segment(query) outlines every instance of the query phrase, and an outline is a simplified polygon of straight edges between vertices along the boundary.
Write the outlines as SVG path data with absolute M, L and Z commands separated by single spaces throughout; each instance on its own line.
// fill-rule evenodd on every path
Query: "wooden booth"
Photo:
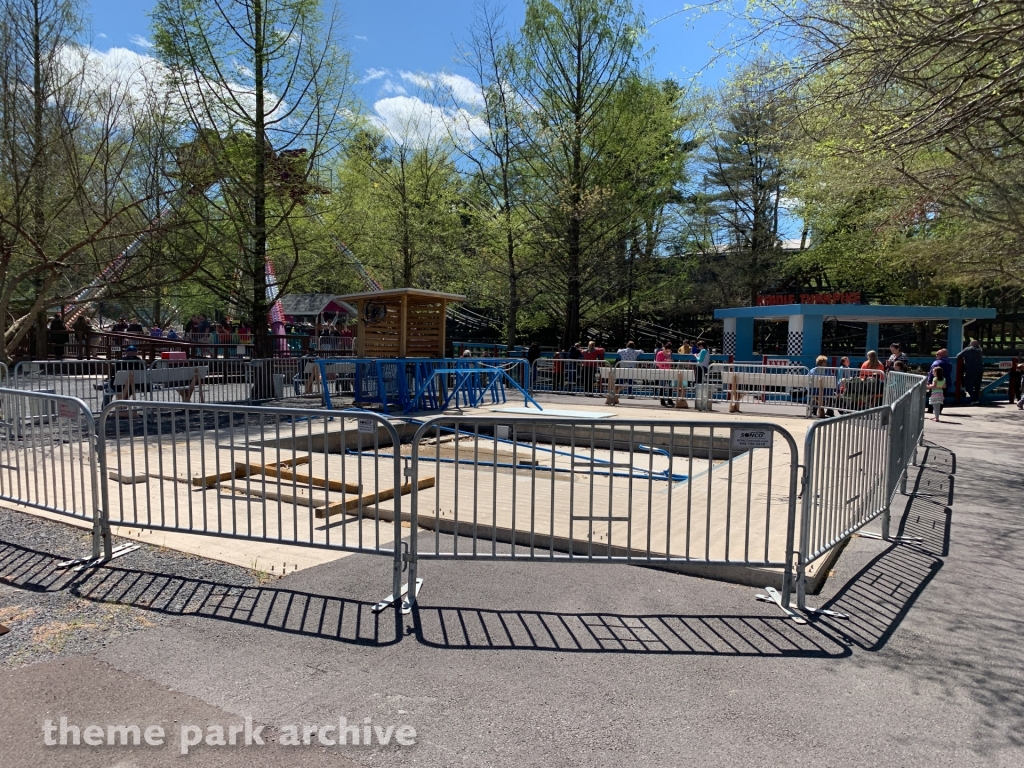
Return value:
M 341 296 L 337 299 L 355 304 L 357 308 L 358 326 L 356 341 L 356 355 L 360 358 L 444 358 L 446 345 L 446 310 L 448 302 L 463 302 L 464 296 L 417 289 L 404 288 Z

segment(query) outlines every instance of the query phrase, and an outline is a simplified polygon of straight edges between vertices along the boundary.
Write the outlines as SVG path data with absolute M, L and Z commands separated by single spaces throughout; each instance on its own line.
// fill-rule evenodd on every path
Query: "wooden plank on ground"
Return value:
M 395 495 L 395 488 L 386 488 L 374 493 L 368 494 L 341 502 L 334 503 L 316 510 L 316 518 L 328 517 L 334 514 L 348 512 L 361 506 L 368 506 L 393 499 Z M 428 477 L 419 479 L 417 486 L 418 490 L 423 490 L 434 486 L 435 477 Z M 412 492 L 412 483 L 406 483 L 401 486 L 400 495 L 407 495 Z
M 252 474 L 262 474 L 278 480 L 293 481 L 299 485 L 312 486 L 322 488 L 328 488 L 333 491 L 357 494 L 361 492 L 361 487 L 355 484 L 322 478 L 284 468 L 281 465 L 237 462 L 236 467 L 242 470 L 248 469 Z
M 301 464 L 308 464 L 310 460 L 310 456 L 308 455 L 304 455 L 282 460 L 275 462 L 269 462 L 262 466 L 268 468 L 273 468 L 279 466 L 295 466 Z
M 320 517 L 319 511 L 326 504 L 325 500 L 306 496 L 287 493 L 258 485 L 243 486 L 232 484 L 229 488 L 238 495 L 260 498 L 303 506 L 313 507 L 318 509 L 317 517 Z
M 239 470 L 237 467 L 233 470 L 202 476 L 192 478 L 192 485 L 205 488 L 213 486 L 222 481 L 229 480 L 239 477 L 244 477 L 246 473 L 245 469 Z

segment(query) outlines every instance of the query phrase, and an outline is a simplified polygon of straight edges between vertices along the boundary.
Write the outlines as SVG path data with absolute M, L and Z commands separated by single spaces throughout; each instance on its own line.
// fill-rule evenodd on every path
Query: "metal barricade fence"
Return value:
M 887 484 L 890 433 L 889 428 L 892 418 L 892 408 L 882 406 L 865 411 L 847 414 L 813 424 L 806 434 L 804 455 L 805 475 L 800 532 L 800 558 L 797 577 L 798 607 L 805 610 L 805 585 L 807 566 L 887 510 L 889 503 Z
M 814 367 L 807 372 L 808 381 L 805 398 L 808 416 L 828 414 L 829 411 L 843 413 L 864 410 L 884 404 L 889 404 L 886 400 L 886 374 L 881 371 L 853 368 L 829 367 Z
M 114 401 L 99 416 L 99 456 L 104 517 L 109 525 L 386 555 L 394 558 L 394 595 L 400 595 L 402 499 L 411 489 L 403 485 L 398 462 L 388 457 L 387 447 L 400 443 L 396 428 L 381 416 L 372 413 L 189 403 Z
M 807 569 L 811 564 L 875 519 L 882 517 L 882 532 L 879 538 L 890 539 L 889 524 L 890 505 L 897 488 L 904 485 L 908 466 L 915 460 L 916 448 L 923 433 L 924 395 L 924 377 L 915 376 L 916 381 L 894 403 L 821 421 L 811 426 L 805 438 L 804 463 L 805 467 L 797 581 L 798 608 L 807 612 L 805 589 Z M 894 382 L 891 387 L 903 389 L 908 382 Z
M 919 386 L 923 386 L 922 381 L 922 375 L 893 371 L 886 374 L 885 381 L 884 404 L 891 405 L 912 389 Z
M 488 558 L 629 563 L 647 565 L 753 566 L 780 569 L 787 613 L 795 558 L 794 540 L 798 457 L 794 440 L 786 430 L 774 424 L 701 421 L 625 420 L 603 423 L 579 419 L 439 416 L 423 423 L 401 455 L 410 459 L 413 481 L 409 584 L 416 580 L 416 560 L 431 558 Z
M 180 370 L 198 372 L 197 389 L 201 388 L 201 393 L 195 391 L 189 396 L 204 402 L 228 404 L 248 402 L 253 399 L 253 361 L 230 358 L 197 358 L 180 360 L 154 360 L 149 369 L 155 371 L 169 371 Z M 138 398 L 147 400 L 177 402 L 182 400 L 181 393 L 184 388 L 191 386 L 191 378 L 187 376 L 179 380 L 170 380 L 165 383 L 154 380 Z M 272 388 L 268 394 L 273 394 Z
M 534 361 L 531 371 L 532 392 L 579 395 L 616 395 L 629 398 L 676 398 L 688 396 L 698 377 L 696 364 L 691 362 L 626 361 L 612 365 L 602 360 L 595 361 L 540 358 Z
M 41 360 L 39 361 L 21 361 L 15 365 L 10 386 L 20 390 L 46 392 L 76 398 L 86 403 L 92 411 L 98 412 L 104 403 L 105 386 L 109 382 L 113 361 L 101 360 Z M 140 367 L 145 365 L 140 360 Z
M 94 444 L 95 420 L 86 403 L 74 397 L 4 388 L 0 390 L 0 499 L 93 523 L 93 558 L 99 557 L 102 534 L 99 514 L 97 461 Z
M 351 336 L 319 336 L 312 340 L 316 343 L 318 351 L 322 353 L 345 354 L 353 354 L 355 349 L 355 339 Z
M 890 395 L 890 388 L 894 397 L 898 396 L 891 406 L 893 413 L 890 435 L 889 471 L 887 487 L 890 500 L 898 487 L 905 493 L 907 476 L 910 466 L 916 463 L 916 450 L 923 436 L 926 400 L 925 378 L 908 374 L 891 374 L 887 382 L 887 400 Z M 883 537 L 889 538 L 888 515 L 883 522 Z M 917 379 L 916 381 L 900 380 L 895 376 Z
M 757 403 L 805 403 L 811 385 L 821 384 L 809 378 L 807 367 L 795 365 L 768 365 L 749 363 L 714 363 L 708 369 L 708 383 L 713 387 L 713 398 L 718 401 Z

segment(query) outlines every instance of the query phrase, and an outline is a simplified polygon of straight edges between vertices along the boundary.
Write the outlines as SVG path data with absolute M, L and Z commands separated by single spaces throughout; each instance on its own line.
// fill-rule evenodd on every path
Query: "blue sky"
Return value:
M 395 88 L 385 90 L 389 81 L 395 86 L 410 86 L 409 78 L 403 80 L 400 73 L 458 71 L 453 60 L 458 41 L 465 38 L 477 0 L 363 0 L 359 2 L 340 2 L 345 19 L 345 34 L 355 68 L 362 78 L 361 95 L 370 109 L 376 100 L 395 93 Z M 707 66 L 714 53 L 709 42 L 723 46 L 734 31 L 726 14 L 713 14 L 693 22 L 692 14 L 671 15 L 685 8 L 686 4 L 677 0 L 649 0 L 643 5 L 649 24 L 658 19 L 665 19 L 652 25 L 649 44 L 655 48 L 652 65 L 656 75 L 687 79 Z M 150 35 L 148 14 L 154 0 L 92 0 L 88 9 L 92 18 L 93 46 L 101 51 L 120 46 L 145 53 Z M 506 19 L 509 27 L 518 27 L 523 18 L 523 3 L 517 0 L 509 0 L 506 5 Z M 728 73 L 728 63 L 719 62 L 701 78 L 706 85 L 710 85 Z M 385 71 L 389 74 L 374 78 L 366 76 Z

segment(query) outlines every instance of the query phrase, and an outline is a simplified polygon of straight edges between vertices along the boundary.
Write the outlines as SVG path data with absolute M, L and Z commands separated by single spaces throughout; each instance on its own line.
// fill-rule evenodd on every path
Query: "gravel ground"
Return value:
M 13 668 L 63 656 L 94 652 L 116 637 L 167 624 L 172 616 L 216 610 L 210 606 L 226 595 L 238 595 L 267 577 L 249 570 L 169 550 L 146 545 L 114 561 L 109 567 L 79 574 L 70 569 L 59 570 L 54 566 L 63 560 L 79 557 L 90 551 L 90 532 L 20 512 L 0 508 L 0 623 L 11 630 L 0 638 L 0 668 Z M 114 546 L 127 540 L 117 539 Z

